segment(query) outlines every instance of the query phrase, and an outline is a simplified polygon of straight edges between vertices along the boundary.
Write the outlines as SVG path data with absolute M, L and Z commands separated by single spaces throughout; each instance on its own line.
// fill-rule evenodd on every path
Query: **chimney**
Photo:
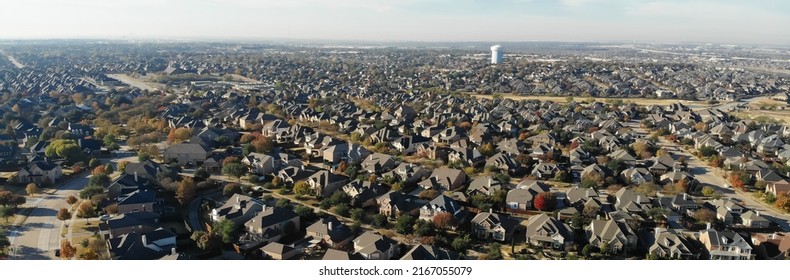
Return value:
M 641 204 L 641 197 L 642 197 L 641 195 L 637 195 L 636 203 L 639 204 Z
M 556 216 L 557 220 L 561 220 L 561 214 L 558 210 L 557 214 L 557 218 Z
M 760 214 L 760 211 L 755 211 L 757 217 L 758 216 L 759 218 Z
M 145 235 L 141 235 L 142 240 L 142 244 L 145 246 L 149 245 L 148 244 L 147 240 L 147 236 Z
M 146 210 L 146 206 L 144 203 L 142 206 L 142 212 L 145 212 Z
M 333 222 L 331 221 L 329 222 L 327 227 L 329 231 L 332 231 L 333 227 Z
M 171 247 L 171 255 L 173 255 L 177 254 L 176 249 L 174 246 L 172 249 Z
M 601 218 L 600 214 L 596 215 L 596 220 L 600 220 Z
M 687 193 L 683 193 L 683 198 L 684 200 L 688 200 L 688 198 Z
M 709 221 L 706 225 L 706 229 L 709 230 L 711 229 L 711 224 Z
M 240 204 L 240 196 L 238 195 L 236 195 L 236 203 L 239 204 Z
M 138 173 L 136 170 L 134 173 L 134 178 L 135 182 L 138 182 Z
M 494 207 L 489 208 L 489 211 L 487 212 L 492 213 L 492 208 Z
M 488 181 L 488 187 L 490 188 L 492 185 L 492 177 L 489 176 Z

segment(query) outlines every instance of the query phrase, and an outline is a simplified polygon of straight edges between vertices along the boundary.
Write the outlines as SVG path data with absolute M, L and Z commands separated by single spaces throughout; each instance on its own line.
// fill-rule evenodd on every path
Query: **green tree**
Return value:
M 456 251 L 464 255 L 465 255 L 467 250 L 471 248 L 471 242 L 472 242 L 470 237 L 468 234 L 464 234 L 456 237 L 452 242 L 451 247 Z
M 235 194 L 240 194 L 242 193 L 242 189 L 240 185 L 235 183 L 228 183 L 223 189 L 223 195 L 226 197 L 230 197 L 234 195 Z
M 92 169 L 96 167 L 100 164 L 99 160 L 95 158 L 91 158 L 93 159 L 90 159 L 88 166 Z
M 415 225 L 413 226 L 414 230 L 413 231 L 416 236 L 431 236 L 435 234 L 435 231 L 434 226 L 432 222 L 420 219 L 416 221 Z
M 715 190 L 714 188 L 709 186 L 704 186 L 701 191 L 704 196 L 709 197 L 713 196 L 714 192 L 715 194 Z
M 294 212 L 298 215 L 304 220 L 311 219 L 314 217 L 315 213 L 313 209 L 313 208 L 307 206 L 301 205 L 296 205 L 294 208 Z
M 222 170 L 224 174 L 232 177 L 236 177 L 240 182 L 240 177 L 244 175 L 246 172 L 246 167 L 240 163 L 233 162 L 224 165 Z
M 396 230 L 398 233 L 405 234 L 410 234 L 413 232 L 413 228 L 415 221 L 414 222 L 415 219 L 410 215 L 402 215 L 397 219 L 396 224 Z
M 386 216 L 382 214 L 377 214 L 373 216 L 373 220 L 372 225 L 377 228 L 383 228 L 387 226 L 388 220 Z
M 201 250 L 210 251 L 214 251 L 219 249 L 221 240 L 216 234 L 211 233 L 203 231 L 196 231 L 191 235 L 191 239 L 195 241 L 197 245 Z
M 89 199 L 98 194 L 102 194 L 104 190 L 101 186 L 94 186 L 90 185 L 82 189 L 79 193 L 79 197 L 82 199 Z
M 350 209 L 350 205 L 346 203 L 342 203 L 337 205 L 334 207 L 334 213 L 341 216 L 347 217 L 349 214 Z
M 360 221 L 363 219 L 364 215 L 364 210 L 360 208 L 354 208 L 354 209 L 350 211 L 350 217 L 355 221 Z
M 8 222 L 10 217 L 13 217 L 15 212 L 14 209 L 15 208 L 4 206 L 0 206 L 0 216 L 1 216 L 6 220 L 4 221 Z
M 501 245 L 498 243 L 491 243 L 487 251 L 486 259 L 491 260 L 499 260 L 503 259 L 503 256 L 501 252 Z
M 237 236 L 236 228 L 236 224 L 230 220 L 226 219 L 219 222 L 215 223 L 213 229 L 221 239 L 225 243 L 229 243 L 234 242 Z
M 196 181 L 204 181 L 210 177 L 210 175 L 208 171 L 205 168 L 201 167 L 195 171 L 194 177 Z
M 699 149 L 699 153 L 704 157 L 710 157 L 717 154 L 716 150 L 712 147 L 708 146 L 704 146 Z

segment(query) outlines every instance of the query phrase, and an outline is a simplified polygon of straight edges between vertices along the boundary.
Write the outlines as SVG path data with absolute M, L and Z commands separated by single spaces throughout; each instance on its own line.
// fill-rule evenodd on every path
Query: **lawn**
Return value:
M 109 259 L 106 253 L 107 249 L 106 244 L 99 236 L 98 220 L 94 220 L 86 223 L 85 219 L 77 219 L 69 226 L 72 227 L 72 237 L 73 243 L 71 244 L 77 248 L 77 257 L 89 250 L 90 247 L 92 247 L 99 256 L 99 259 Z M 86 241 L 93 245 L 94 246 L 82 246 Z

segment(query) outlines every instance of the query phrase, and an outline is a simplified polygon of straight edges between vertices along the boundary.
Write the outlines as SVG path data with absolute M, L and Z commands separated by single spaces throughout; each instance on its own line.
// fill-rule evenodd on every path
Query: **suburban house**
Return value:
M 435 198 L 420 208 L 419 220 L 420 219 L 432 222 L 435 216 L 441 213 L 447 213 L 451 214 L 457 224 L 462 224 L 466 218 L 467 213 L 458 202 L 447 196 L 443 195 L 440 195 Z
M 275 162 L 273 157 L 265 154 L 257 153 L 251 153 L 246 156 L 242 158 L 241 162 L 249 167 L 251 172 L 260 175 L 266 175 L 270 174 L 275 171 Z
M 604 220 L 596 219 L 591 221 L 590 225 L 585 228 L 586 234 L 590 245 L 603 249 L 613 254 L 619 255 L 636 248 L 637 242 L 637 237 L 633 230 L 626 224 L 622 222 L 613 220 Z
M 143 233 L 153 232 L 159 228 L 159 222 L 160 214 L 147 211 L 145 212 L 133 212 L 116 215 L 104 222 L 100 224 L 101 235 L 106 239 L 119 237 L 132 232 Z
M 789 195 L 790 195 L 790 183 L 785 180 L 779 180 L 781 181 L 767 183 L 765 191 L 767 193 L 773 194 L 774 196 L 775 197 L 783 193 Z
M 756 253 L 757 259 L 780 260 L 785 260 L 790 254 L 790 233 L 784 232 L 775 232 L 766 234 L 760 233 L 753 233 L 751 239 L 755 247 L 754 252 Z
M 703 244 L 704 248 L 708 251 L 709 259 L 714 260 L 753 260 L 756 254 L 752 254 L 752 248 L 744 238 L 738 233 L 731 231 L 719 231 L 712 229 L 708 229 L 700 232 L 699 241 Z
M 558 250 L 562 250 L 568 246 L 573 245 L 573 232 L 569 226 L 561 221 L 542 212 L 541 214 L 532 216 L 528 219 L 526 229 L 526 242 L 535 246 L 539 246 Z
M 35 183 L 41 185 L 45 185 L 54 183 L 60 180 L 63 175 L 61 166 L 47 160 L 37 160 L 29 163 L 17 172 L 17 179 L 19 183 Z
M 265 246 L 260 249 L 264 255 L 274 260 L 285 260 L 290 259 L 300 254 L 299 250 L 295 249 L 294 247 L 276 242 L 271 242 Z
M 477 214 L 471 221 L 471 231 L 473 236 L 481 240 L 507 241 L 511 239 L 515 230 L 519 222 L 503 214 L 494 213 L 490 212 L 482 212 Z
M 400 258 L 400 260 L 457 260 L 461 259 L 460 254 L 451 250 L 447 250 L 436 246 L 419 244 L 413 247 Z
M 377 203 L 379 207 L 379 213 L 393 219 L 405 214 L 411 215 L 415 217 L 419 215 L 419 209 L 426 204 L 426 201 L 422 200 L 415 196 L 397 191 L 390 191 L 377 199 Z
M 338 220 L 333 216 L 330 217 L 322 218 L 306 228 L 306 235 L 317 239 L 331 248 L 340 249 L 345 248 L 351 241 L 353 237 L 353 234 L 350 228 Z
M 394 157 L 390 155 L 379 153 L 372 153 L 363 160 L 361 164 L 362 169 L 372 174 L 378 175 L 391 170 L 395 168 L 398 164 Z
M 122 214 L 127 213 L 139 211 L 147 211 L 154 212 L 154 204 L 156 201 L 156 197 L 155 193 L 152 189 L 146 188 L 141 188 L 127 194 L 122 195 L 117 198 L 118 213 Z
M 493 195 L 496 191 L 506 189 L 506 185 L 502 183 L 490 176 L 479 176 L 474 179 L 470 184 L 466 191 L 469 196 L 473 196 L 478 194 L 487 195 Z
M 339 175 L 334 174 L 327 170 L 321 170 L 307 178 L 307 182 L 314 191 L 316 196 L 323 197 L 329 197 L 336 191 L 346 184 L 347 180 L 347 177 Z
M 696 259 L 700 256 L 693 251 L 693 247 L 688 239 L 682 233 L 678 233 L 672 230 L 663 228 L 656 228 L 654 235 L 654 242 L 648 250 L 648 253 L 657 257 L 667 259 Z
M 220 207 L 213 209 L 210 215 L 212 221 L 217 222 L 227 219 L 231 220 L 237 225 L 242 225 L 254 217 L 263 210 L 263 205 L 257 200 L 245 195 L 239 194 L 234 194 L 228 201 Z
M 771 222 L 767 219 L 761 215 L 760 211 L 752 211 L 750 210 L 745 212 L 740 215 L 742 223 L 742 225 L 747 227 L 754 228 L 768 228 Z
M 397 242 L 390 238 L 371 231 L 366 231 L 361 235 L 353 240 L 354 252 L 361 255 L 365 260 L 389 260 L 398 256 L 400 252 L 400 247 Z
M 292 210 L 288 208 L 276 207 L 268 207 L 264 205 L 258 214 L 244 224 L 247 233 L 254 234 L 260 236 L 262 240 L 273 242 L 279 241 L 282 237 L 298 233 L 300 230 L 300 216 L 298 215 Z
M 443 167 L 434 170 L 430 176 L 426 179 L 417 184 L 426 189 L 447 190 L 454 190 L 462 186 L 466 182 L 467 176 L 462 170 Z
M 159 228 L 153 231 L 145 233 L 132 232 L 113 238 L 107 240 L 107 245 L 111 256 L 113 260 L 151 260 L 160 258 L 172 252 L 173 249 L 176 248 L 176 235 L 169 231 L 162 228 Z
M 163 157 L 166 161 L 174 160 L 180 164 L 202 165 L 205 160 L 211 156 L 211 150 L 197 143 L 180 143 L 169 147 L 164 150 Z
M 342 191 L 349 195 L 351 198 L 352 205 L 363 207 L 366 207 L 376 205 L 376 199 L 384 193 L 385 189 L 376 183 L 372 183 L 366 180 L 356 180 L 349 183 L 342 187 Z

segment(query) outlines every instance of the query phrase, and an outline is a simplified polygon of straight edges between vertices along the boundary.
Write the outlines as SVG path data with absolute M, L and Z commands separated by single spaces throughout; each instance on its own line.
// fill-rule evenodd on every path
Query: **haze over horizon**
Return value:
M 25 1 L 7 1 L 0 13 L 0 39 L 61 39 L 84 38 L 119 39 L 292 39 L 358 41 L 634 41 L 667 43 L 680 42 L 706 42 L 748 44 L 790 45 L 790 1 L 768 0 L 757 1 L 667 0 L 431 0 L 296 0 L 283 1 L 269 0 L 142 0 L 29 0 Z

